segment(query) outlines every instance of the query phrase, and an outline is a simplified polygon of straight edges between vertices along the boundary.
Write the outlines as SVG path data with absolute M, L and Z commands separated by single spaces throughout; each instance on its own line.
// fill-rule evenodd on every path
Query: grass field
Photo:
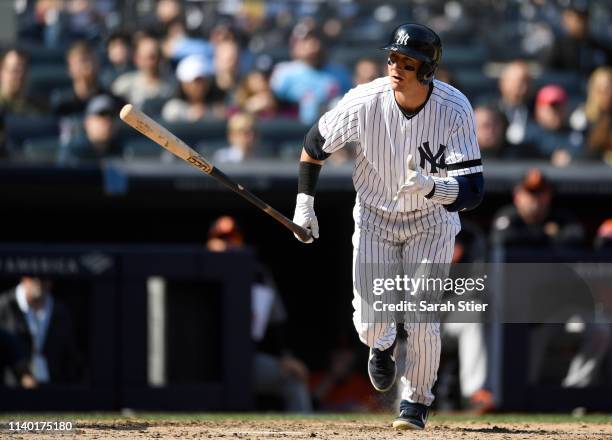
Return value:
M 347 439 L 353 440 L 402 438 L 451 440 L 456 439 L 502 439 L 506 440 L 531 439 L 557 439 L 612 440 L 612 415 L 592 414 L 576 417 L 560 414 L 504 414 L 475 417 L 467 414 L 432 414 L 426 431 L 395 432 L 389 427 L 394 414 L 319 414 L 310 416 L 271 414 L 149 413 L 120 414 L 116 413 L 77 413 L 73 414 L 0 414 L 0 438 L 23 439 L 27 438 L 46 439 L 70 438 L 99 439 L 199 438 L 210 439 L 222 438 L 257 439 L 293 439 L 312 438 L 336 440 Z M 73 425 L 72 431 L 29 431 L 10 429 L 10 422 L 70 421 Z

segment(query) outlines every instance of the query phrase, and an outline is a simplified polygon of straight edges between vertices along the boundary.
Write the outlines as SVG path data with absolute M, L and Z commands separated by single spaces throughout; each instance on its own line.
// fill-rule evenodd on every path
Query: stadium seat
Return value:
M 272 46 L 270 47 L 266 47 L 264 53 L 271 58 L 274 63 L 291 60 L 291 57 L 288 46 Z
M 204 121 L 192 122 L 179 122 L 173 123 L 161 122 L 164 126 L 183 141 L 191 145 L 195 145 L 202 142 L 205 143 L 210 140 L 226 139 L 226 120 L 202 120 Z
M 8 142 L 15 146 L 19 146 L 23 145 L 25 140 L 40 138 L 59 137 L 59 126 L 58 119 L 52 116 L 22 116 L 8 113 L 5 117 L 5 131 Z
M 277 157 L 282 160 L 287 161 L 298 161 L 300 157 L 302 148 L 302 144 L 297 144 L 294 142 L 287 142 L 280 144 L 278 152 Z
M 279 119 L 281 118 L 267 121 L 262 121 L 258 123 L 257 128 L 260 139 L 262 144 L 272 148 L 275 155 L 279 154 L 280 150 L 283 145 L 293 144 L 299 146 L 302 144 L 305 135 L 310 127 L 296 120 L 290 119 Z
M 497 84 L 497 80 L 484 74 L 481 69 L 458 69 L 457 71 L 453 72 L 460 90 L 472 101 L 476 100 L 480 97 L 486 95 L 491 95 L 496 92 Z
M 154 142 L 143 137 L 132 139 L 124 145 L 123 158 L 127 160 L 158 160 L 162 152 L 162 148 Z
M 366 58 L 380 59 L 382 64 L 386 58 L 384 58 L 384 52 L 380 51 L 376 46 L 368 48 L 360 47 L 348 47 L 344 46 L 336 47 L 330 51 L 328 58 L 329 61 L 339 65 L 343 65 L 352 68 L 360 58 L 368 57 Z
M 586 88 L 587 82 L 584 78 L 577 74 L 572 72 L 556 71 L 544 71 L 541 75 L 534 79 L 534 86 L 536 90 L 548 84 L 556 84 L 564 88 L 569 93 L 577 93 L 586 94 Z
M 24 43 L 20 43 L 19 48 L 27 52 L 30 57 L 30 65 L 32 69 L 37 69 L 39 65 L 44 64 L 63 62 L 65 55 L 66 47 L 51 48 L 47 47 L 42 44 Z
M 168 98 L 149 98 L 142 103 L 141 110 L 148 115 L 155 118 L 159 117 L 161 115 L 164 105 L 168 102 Z
M 217 151 L 227 146 L 229 144 L 225 138 L 218 138 L 216 139 L 204 139 L 197 143 L 194 147 L 197 151 L 207 159 L 213 161 L 214 156 Z
M 367 25 L 363 26 L 348 27 L 342 31 L 338 37 L 337 43 L 341 44 L 345 46 L 360 47 L 363 49 L 365 47 L 372 47 L 376 48 L 381 45 L 381 42 L 388 38 L 388 30 L 385 29 L 379 26 L 372 26 Z
M 474 68 L 483 65 L 488 56 L 487 48 L 484 44 L 478 45 L 470 44 L 472 45 L 445 45 L 443 49 L 442 61 L 451 70 L 455 70 L 458 68 Z
M 176 122 L 172 123 L 161 120 L 158 118 L 153 118 L 155 119 L 177 137 L 194 148 L 200 144 L 205 144 L 211 140 L 215 142 L 222 140 L 224 146 L 226 143 L 226 120 L 207 120 L 195 122 Z M 132 139 L 137 139 L 143 136 L 127 124 L 121 123 L 119 126 L 119 136 L 128 143 L 132 142 Z
M 57 137 L 40 137 L 42 138 L 29 139 L 24 142 L 21 155 L 20 155 L 22 159 L 28 162 L 47 163 L 54 163 L 57 159 L 59 148 L 59 142 Z
M 29 92 L 35 95 L 49 96 L 51 91 L 55 89 L 61 89 L 71 87 L 71 80 L 64 64 L 52 63 L 54 64 L 48 64 L 32 66 L 29 75 L 28 88 Z

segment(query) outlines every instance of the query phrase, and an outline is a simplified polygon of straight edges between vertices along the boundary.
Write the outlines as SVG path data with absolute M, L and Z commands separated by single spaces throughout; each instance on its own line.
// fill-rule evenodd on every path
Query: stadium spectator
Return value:
M 232 22 L 227 20 L 220 20 L 220 21 L 215 23 L 215 24 L 210 31 L 209 36 L 209 40 L 211 44 L 216 47 L 221 43 L 226 41 L 237 42 L 238 38 L 237 30 Z
M 100 37 L 104 30 L 104 16 L 112 11 L 112 5 L 107 1 L 72 1 L 50 0 L 37 0 L 35 6 L 35 14 L 36 20 L 42 27 L 42 38 L 46 46 L 50 48 L 65 47 L 78 40 L 85 40 L 92 41 Z
M 271 32 L 278 35 L 278 29 L 257 29 L 248 28 L 249 24 L 241 21 L 242 16 L 236 14 L 231 21 L 224 18 L 216 20 L 209 33 L 208 41 L 215 49 L 221 45 L 221 43 L 230 42 L 237 44 L 240 49 L 239 71 L 242 76 L 251 71 L 255 64 L 255 58 L 249 46 L 255 46 L 260 54 L 263 55 L 258 64 L 258 68 L 265 70 L 270 69 L 272 60 L 269 55 L 264 54 L 266 45 L 264 32 Z M 276 41 L 276 46 L 286 46 L 286 39 L 282 38 Z M 245 10 L 251 8 L 246 5 L 241 9 Z
M 487 346 L 484 322 L 484 316 L 479 316 L 476 312 L 472 317 L 465 312 L 450 312 L 443 315 L 441 328 L 442 336 L 449 344 L 444 347 L 455 347 L 457 353 L 459 386 L 462 406 L 480 414 L 492 411 L 495 407 L 494 396 L 487 388 L 489 356 Z M 455 239 L 452 261 L 453 265 L 449 276 L 455 278 L 474 277 L 474 270 L 476 265 L 485 261 L 486 247 L 485 236 L 478 226 L 468 221 L 462 221 L 462 229 Z M 456 302 L 459 298 L 467 299 L 453 294 L 451 301 Z M 441 378 L 439 388 L 445 381 Z
M 81 40 L 72 44 L 66 54 L 66 61 L 69 75 L 72 82 L 71 87 L 53 90 L 51 94 L 51 103 L 54 114 L 60 116 L 60 144 L 67 144 L 74 141 L 78 137 L 81 119 L 90 100 L 95 96 L 105 93 L 110 93 L 102 86 L 99 76 L 99 63 L 93 48 L 85 41 Z
M 75 335 L 70 314 L 66 307 L 59 301 L 55 299 L 50 290 L 50 282 L 36 277 L 24 276 L 16 287 L 6 292 L 0 296 L 0 327 L 4 330 L 15 336 L 28 355 L 28 363 L 36 383 L 40 384 L 49 383 L 73 383 L 79 380 L 79 358 L 76 346 Z
M 510 147 L 507 143 L 505 135 L 508 123 L 504 114 L 494 106 L 477 106 L 474 110 L 478 145 L 480 146 L 481 155 L 483 159 L 507 157 L 510 157 L 517 147 Z
M 551 69 L 561 70 L 578 73 L 587 76 L 597 67 L 612 64 L 612 49 L 607 45 L 599 41 L 589 33 L 589 6 L 587 0 L 571 0 L 564 9 L 562 15 L 562 23 L 565 35 L 558 36 L 555 40 L 547 61 L 547 65 Z
M 612 165 L 612 67 L 600 67 L 594 71 L 589 80 L 587 100 L 585 104 L 573 112 L 570 118 L 570 124 L 576 129 L 586 133 L 584 156 L 590 159 L 602 160 Z
M 32 115 L 41 114 L 48 110 L 46 104 L 40 99 L 30 96 L 26 92 L 26 84 L 29 68 L 29 55 L 25 52 L 14 48 L 10 48 L 3 55 L 0 64 L 0 114 L 3 116 L 7 114 Z
M 353 72 L 353 85 L 356 86 L 362 84 L 368 83 L 381 76 L 383 76 L 380 62 L 377 61 L 371 58 L 360 58 L 355 65 Z
M 37 385 L 36 379 L 33 377 L 28 364 L 28 357 L 16 336 L 0 328 L 0 376 L 3 384 L 7 385 L 18 384 L 22 387 L 28 389 L 35 388 Z
M 197 35 L 190 35 L 183 20 L 177 19 L 168 25 L 168 28 L 162 44 L 162 52 L 167 59 L 174 61 L 178 61 L 190 55 L 198 55 L 206 57 L 208 61 L 212 62 L 214 50 L 212 44 Z
M 90 100 L 87 106 L 83 123 L 83 134 L 70 142 L 66 144 L 61 145 L 57 161 L 62 165 L 89 162 L 112 157 L 120 157 L 123 152 L 123 145 L 117 134 L 117 114 L 119 110 L 115 99 L 109 95 L 98 95 Z
M 597 230 L 596 236 L 594 240 L 594 249 L 597 250 L 612 249 L 612 218 L 608 218 L 601 223 Z M 612 312 L 612 303 L 610 305 L 611 310 Z M 609 299 L 612 300 L 612 295 Z
M 172 23 L 183 20 L 184 16 L 184 12 L 181 0 L 158 0 L 155 9 L 155 20 L 150 29 L 153 34 L 160 37 L 165 36 Z
M 279 104 L 270 87 L 268 78 L 264 72 L 256 70 L 248 73 L 240 83 L 234 95 L 234 100 L 239 110 L 256 115 L 259 118 L 270 118 L 278 115 L 281 111 Z
M 377 399 L 367 377 L 359 367 L 361 359 L 358 355 L 359 351 L 352 346 L 350 339 L 347 335 L 341 334 L 337 339 L 335 346 L 331 351 L 328 362 L 320 369 L 310 372 L 310 382 L 314 404 L 317 410 L 328 412 L 375 412 L 385 409 L 384 404 Z
M 231 103 L 235 90 L 241 80 L 241 74 L 240 70 L 241 66 L 241 55 L 240 48 L 237 42 L 233 40 L 225 40 L 216 44 L 214 51 L 214 85 L 211 98 L 214 102 Z
M 76 41 L 69 49 L 66 55 L 66 59 L 69 75 L 72 81 L 71 87 L 67 89 L 54 91 L 51 99 L 54 113 L 60 116 L 82 116 L 89 101 L 93 97 L 99 94 L 106 92 L 99 81 L 99 64 L 94 51 L 90 45 L 84 41 Z
M 509 144 L 516 146 L 520 146 L 524 142 L 527 125 L 531 117 L 531 107 L 529 101 L 529 95 L 532 79 L 527 63 L 521 60 L 517 60 L 508 64 L 503 70 L 499 79 L 498 85 L 500 96 L 498 103 L 499 108 L 505 115 L 508 121 L 508 126 L 506 130 L 506 138 Z
M 581 153 L 582 141 L 582 136 L 569 127 L 568 96 L 564 89 L 557 85 L 548 85 L 541 88 L 536 95 L 535 110 L 535 120 L 528 125 L 525 137 L 525 142 L 532 147 L 533 157 L 549 157 L 555 166 L 565 166 L 575 157 Z
M 309 372 L 304 363 L 292 355 L 287 344 L 287 313 L 270 272 L 259 262 L 251 292 L 252 320 L 251 333 L 256 346 L 253 371 L 254 377 L 254 392 L 259 395 L 272 395 L 282 399 L 286 410 L 292 412 L 311 412 L 312 406 L 307 384 Z M 233 217 L 224 216 L 217 219 L 209 230 L 207 248 L 214 252 L 223 252 L 244 247 L 244 235 Z
M 278 63 L 273 70 L 270 82 L 273 91 L 278 99 L 299 104 L 299 119 L 306 124 L 312 124 L 331 101 L 342 94 L 343 89 L 340 81 L 326 69 L 323 48 L 323 43 L 318 35 L 313 31 L 296 26 L 291 43 L 292 61 Z
M 155 102 L 157 108 L 161 109 L 161 103 L 169 99 L 173 96 L 176 87 L 174 79 L 165 73 L 162 64 L 162 59 L 160 45 L 156 38 L 145 33 L 137 39 L 135 45 L 134 63 L 137 68 L 134 72 L 125 73 L 118 77 L 112 85 L 112 92 L 141 109 L 148 101 Z
M 163 37 L 161 40 L 161 49 L 163 57 L 171 61 L 176 61 L 181 59 L 183 57 L 175 56 L 175 48 L 183 39 L 187 37 L 186 27 L 182 19 L 176 19 L 176 20 L 168 24 L 167 28 Z
M 134 69 L 132 62 L 132 49 L 131 38 L 127 33 L 115 32 L 108 37 L 106 44 L 106 54 L 109 64 L 103 69 L 101 82 L 104 86 L 109 88 L 117 77 Z
M 51 25 L 53 21 L 57 19 L 59 6 L 57 1 L 42 0 L 38 0 L 34 3 L 30 2 L 22 13 L 19 36 L 34 42 L 44 44 L 45 46 L 52 47 L 56 46 L 56 42 L 52 41 L 47 42 L 46 36 L 47 24 Z
M 175 122 L 179 121 L 192 122 L 206 118 L 223 118 L 225 115 L 225 107 L 220 104 L 212 104 L 208 102 L 211 86 L 214 71 L 211 64 L 204 56 L 198 55 L 190 55 L 179 62 L 175 73 L 179 83 L 179 89 L 178 96 L 168 101 L 164 106 L 162 110 L 162 118 L 170 122 Z
M 494 218 L 492 225 L 492 243 L 497 246 L 535 246 L 540 248 L 564 246 L 579 246 L 583 239 L 583 228 L 569 213 L 552 207 L 553 195 L 553 190 L 552 186 L 539 169 L 530 169 L 515 187 L 513 197 L 513 204 L 500 209 Z
M 228 125 L 228 140 L 230 145 L 217 151 L 214 156 L 214 163 L 237 163 L 242 162 L 255 155 L 257 136 L 255 124 L 255 118 L 251 114 L 245 113 L 236 113 L 229 118 Z

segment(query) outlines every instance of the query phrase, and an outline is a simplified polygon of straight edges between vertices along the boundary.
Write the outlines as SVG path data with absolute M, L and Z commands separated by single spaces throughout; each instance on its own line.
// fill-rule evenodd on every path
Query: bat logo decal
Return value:
M 212 169 L 212 166 L 208 163 L 202 159 L 196 156 L 190 156 L 187 160 L 189 163 L 207 173 L 210 173 Z

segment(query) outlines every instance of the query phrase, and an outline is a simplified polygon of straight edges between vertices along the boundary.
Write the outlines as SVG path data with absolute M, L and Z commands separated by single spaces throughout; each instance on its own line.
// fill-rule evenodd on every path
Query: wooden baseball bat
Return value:
M 209 175 L 256 206 L 293 232 L 305 242 L 311 238 L 311 232 L 296 224 L 243 187 L 235 182 L 221 171 L 210 163 L 202 156 L 165 128 L 145 114 L 127 103 L 120 112 L 120 118 L 126 123 L 150 139 L 199 170 Z

